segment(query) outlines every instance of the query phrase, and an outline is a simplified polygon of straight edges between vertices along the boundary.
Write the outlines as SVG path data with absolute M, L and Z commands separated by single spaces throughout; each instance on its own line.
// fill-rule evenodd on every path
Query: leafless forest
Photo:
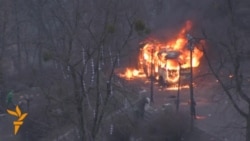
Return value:
M 216 141 L 250 141 L 250 68 L 250 2 L 246 0 L 209 0 L 205 1 L 197 0 L 50 0 L 0 0 L 0 140 L 9 141 Z M 176 112 L 175 107 L 176 101 L 170 107 L 163 99 L 170 99 L 176 92 L 158 91 L 159 86 L 155 84 L 155 98 L 154 103 L 148 101 L 149 93 L 149 84 L 144 83 L 147 79 L 128 81 L 118 76 L 119 71 L 127 67 L 137 67 L 138 63 L 139 44 L 144 40 L 153 37 L 163 41 L 171 37 L 182 28 L 187 20 L 192 21 L 193 26 L 189 34 L 205 41 L 201 48 L 203 55 L 198 76 L 194 78 L 195 88 L 197 99 L 196 105 L 198 114 L 203 113 L 207 116 L 206 119 L 198 120 L 190 118 L 188 103 L 189 97 L 189 90 L 181 90 L 180 112 Z M 15 119 L 6 113 L 6 109 L 14 109 L 17 104 L 28 115 L 16 136 L 13 133 L 13 123 Z M 210 113 L 217 110 L 217 118 L 213 119 Z M 199 103 L 199 98 L 210 102 L 206 105 L 203 101 Z M 228 120 L 226 127 L 218 126 Z M 208 127 L 213 124 L 219 125 L 213 128 Z

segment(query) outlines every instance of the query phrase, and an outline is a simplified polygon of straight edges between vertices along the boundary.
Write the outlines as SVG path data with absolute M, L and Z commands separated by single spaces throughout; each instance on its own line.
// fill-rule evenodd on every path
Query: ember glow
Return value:
M 233 78 L 233 75 L 231 74 L 230 73 L 229 78 Z
M 175 91 L 179 90 L 178 89 L 178 86 L 173 86 L 171 87 L 167 87 L 166 90 Z M 188 89 L 189 87 L 189 85 L 184 85 L 179 87 L 180 91 L 182 89 Z
M 161 42 L 155 39 L 150 38 L 142 42 L 140 47 L 139 62 L 138 70 L 127 69 L 124 76 L 128 79 L 139 76 L 139 74 L 145 74 L 143 75 L 149 77 L 152 75 L 158 80 L 169 84 L 173 84 L 178 82 L 179 78 L 186 77 L 185 74 L 190 74 L 190 65 L 191 67 L 190 61 L 191 57 L 190 56 L 190 51 L 187 46 L 188 44 L 188 40 L 186 36 L 193 25 L 191 21 L 187 21 L 184 26 L 177 35 L 172 37 L 172 39 Z M 192 54 L 192 67 L 199 67 L 201 57 L 203 56 L 203 52 L 196 47 L 194 47 Z

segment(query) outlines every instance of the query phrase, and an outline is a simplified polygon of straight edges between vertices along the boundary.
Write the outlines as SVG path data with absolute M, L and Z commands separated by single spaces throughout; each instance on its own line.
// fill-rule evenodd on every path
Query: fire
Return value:
M 128 79 L 132 79 L 130 78 L 134 75 L 133 74 L 132 70 L 128 69 L 127 69 L 125 73 L 125 75 Z
M 188 46 L 189 42 L 186 36 L 186 35 L 191 28 L 192 27 L 192 23 L 191 21 L 187 21 L 185 25 L 180 31 L 174 39 L 163 42 L 161 42 L 157 40 L 153 39 L 149 39 L 145 41 L 142 43 L 143 45 L 140 49 L 140 54 L 139 58 L 140 64 L 141 64 L 140 69 L 144 70 L 144 71 L 147 76 L 151 76 L 152 75 L 156 77 L 160 76 L 159 78 L 168 83 L 174 83 L 178 82 L 178 81 L 181 76 L 181 72 L 185 71 L 190 73 L 190 69 L 191 65 L 190 60 L 191 62 L 190 49 L 186 46 Z M 203 52 L 193 45 L 192 58 L 192 67 L 198 67 L 200 63 L 200 60 L 203 55 Z
M 129 80 L 133 79 L 135 77 L 145 77 L 145 74 L 144 74 L 139 70 L 127 68 L 125 72 L 126 73 L 120 74 L 120 76 L 125 78 Z
M 178 88 L 178 86 L 174 86 L 166 88 L 166 90 L 170 90 L 177 91 L 179 89 L 181 90 L 182 89 L 188 89 L 189 87 L 189 85 L 184 85 L 182 86 L 181 86 Z
M 139 74 L 139 70 L 133 70 L 132 74 L 133 72 L 133 76 L 138 76 Z
M 138 70 L 128 69 L 126 70 L 125 75 L 126 78 L 130 79 L 137 76 L 142 73 L 148 77 L 153 76 L 160 81 L 167 83 L 173 84 L 178 82 L 180 78 L 185 77 L 185 75 L 190 75 L 191 59 L 192 58 L 192 63 L 192 67 L 198 67 L 200 64 L 200 60 L 203 55 L 203 52 L 197 48 L 196 44 L 192 44 L 191 49 L 192 47 L 192 57 L 190 57 L 191 51 L 189 46 L 190 44 L 189 40 L 191 39 L 187 37 L 187 34 L 192 27 L 192 21 L 187 21 L 184 27 L 180 31 L 173 39 L 162 42 L 151 38 L 146 40 L 141 43 L 139 58 L 139 63 Z

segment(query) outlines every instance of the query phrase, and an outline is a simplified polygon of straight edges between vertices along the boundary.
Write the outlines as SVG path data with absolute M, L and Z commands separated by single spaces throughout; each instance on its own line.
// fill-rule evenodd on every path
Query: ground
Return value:
M 205 141 L 244 141 L 244 129 L 243 127 L 244 121 L 235 110 L 231 105 L 226 96 L 223 92 L 220 86 L 216 80 L 211 74 L 206 76 L 195 79 L 194 95 L 196 103 L 196 111 L 198 119 L 194 121 L 195 128 L 194 129 L 195 133 L 193 137 L 194 140 Z M 156 109 L 160 109 L 164 104 L 169 106 L 175 110 L 176 105 L 175 101 L 176 101 L 177 90 L 167 90 L 159 86 L 157 82 L 155 82 L 154 87 L 154 102 L 150 105 Z M 20 134 L 13 136 L 13 130 L 12 123 L 15 118 L 10 116 L 11 115 L 3 114 L 2 113 L 0 121 L 2 127 L 0 131 L 0 139 L 7 141 L 17 141 L 21 139 Z M 124 85 L 126 89 L 131 89 L 137 92 L 139 96 L 146 96 L 150 97 L 150 81 L 146 78 L 137 78 L 130 80 L 122 80 Z M 189 114 L 189 88 L 184 88 L 180 90 L 180 111 Z M 33 99 L 31 112 L 35 110 L 37 105 L 40 103 L 41 95 L 36 94 Z M 14 102 L 17 104 L 21 94 L 14 94 Z M 26 129 L 21 127 L 20 130 L 24 130 Z M 23 107 L 24 110 L 27 110 L 26 107 Z
M 196 103 L 196 108 L 197 118 L 194 122 L 196 132 L 196 136 L 200 138 L 199 141 L 235 141 L 244 141 L 244 130 L 243 126 L 244 124 L 244 120 L 231 105 L 227 97 L 216 80 L 212 75 L 207 75 L 203 77 L 198 77 L 194 80 L 195 84 L 194 91 L 194 95 Z M 162 89 L 155 81 L 154 88 L 154 103 L 151 103 L 151 106 L 155 108 L 161 108 L 165 104 L 170 105 L 175 111 L 176 107 L 176 100 L 177 90 L 170 90 Z M 145 78 L 134 78 L 136 79 L 127 80 L 126 83 L 130 88 L 139 89 L 139 95 L 144 95 L 150 97 L 150 81 Z M 189 88 L 184 88 L 180 90 L 180 110 L 189 114 L 190 108 L 189 102 L 190 96 Z

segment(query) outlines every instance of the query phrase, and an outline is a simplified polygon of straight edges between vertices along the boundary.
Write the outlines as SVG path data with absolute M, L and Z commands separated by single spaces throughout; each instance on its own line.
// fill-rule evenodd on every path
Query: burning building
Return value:
M 163 42 L 151 38 L 144 41 L 140 43 L 140 50 L 138 62 L 138 69 L 136 70 L 127 69 L 127 72 L 125 73 L 125 77 L 129 78 L 138 76 L 139 74 L 143 74 L 148 77 L 152 76 L 156 78 L 160 83 L 165 84 L 172 84 L 177 83 L 179 79 L 184 79 L 190 77 L 190 70 L 191 64 L 194 69 L 199 66 L 201 57 L 203 56 L 203 52 L 197 47 L 196 48 L 197 44 L 192 44 L 191 48 L 189 47 L 190 43 L 190 37 L 192 36 L 187 37 L 188 33 L 192 26 L 192 21 L 187 21 L 184 27 L 180 31 L 174 39 Z M 190 53 L 192 49 L 192 57 L 191 57 Z M 192 63 L 191 63 L 191 59 L 192 59 Z

